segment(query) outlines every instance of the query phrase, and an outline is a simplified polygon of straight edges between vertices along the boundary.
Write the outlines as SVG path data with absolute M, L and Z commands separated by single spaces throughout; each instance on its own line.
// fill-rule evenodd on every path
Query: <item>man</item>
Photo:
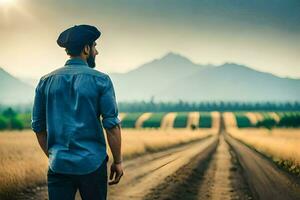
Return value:
M 98 53 L 96 49 L 96 40 L 100 37 L 101 33 L 96 27 L 85 25 L 78 25 L 70 28 L 61 33 L 57 40 L 57 44 L 65 49 L 70 58 L 64 66 L 42 77 L 36 87 L 34 104 L 32 114 L 32 128 L 36 134 L 39 144 L 46 155 L 49 159 L 49 166 L 47 176 L 49 200 L 73 200 L 78 189 L 83 200 L 106 199 L 107 195 L 107 165 L 108 157 L 106 151 L 106 144 L 102 126 L 105 128 L 108 142 L 113 155 L 114 161 L 111 166 L 110 180 L 109 185 L 118 184 L 123 174 L 121 152 L 121 138 L 120 123 L 113 85 L 109 76 L 94 69 L 95 65 L 95 58 Z

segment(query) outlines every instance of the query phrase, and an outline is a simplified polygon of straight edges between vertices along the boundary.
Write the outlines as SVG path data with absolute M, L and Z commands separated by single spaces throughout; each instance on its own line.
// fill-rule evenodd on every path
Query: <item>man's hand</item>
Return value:
M 47 133 L 45 130 L 44 132 L 36 133 L 36 136 L 39 144 L 46 156 L 49 157 L 47 145 Z
M 110 178 L 108 179 L 112 180 L 113 178 L 113 181 L 109 182 L 109 185 L 119 184 L 118 183 L 123 175 L 122 161 L 121 150 L 121 130 L 119 124 L 109 129 L 106 129 L 107 134 L 107 138 L 113 157 L 114 161 L 118 161 L 117 162 L 113 162 L 110 169 Z
M 109 182 L 109 186 L 110 185 L 118 184 L 120 180 L 123 175 L 124 174 L 122 165 L 121 163 L 119 164 L 112 163 L 110 170 L 110 175 L 109 179 L 111 180 L 114 179 L 113 181 Z

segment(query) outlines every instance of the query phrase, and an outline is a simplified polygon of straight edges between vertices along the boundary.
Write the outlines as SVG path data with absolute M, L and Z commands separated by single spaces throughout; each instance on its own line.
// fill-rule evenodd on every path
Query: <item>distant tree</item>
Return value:
M 17 115 L 17 118 L 22 121 L 23 124 L 25 129 L 30 128 L 31 128 L 31 113 L 21 113 Z
M 191 124 L 190 127 L 192 130 L 196 130 L 197 128 L 198 127 L 194 124 Z
M 270 130 L 271 129 L 275 127 L 276 125 L 277 127 L 277 123 L 274 119 L 268 118 L 261 121 L 259 121 L 256 123 L 256 127 L 264 127 Z
M 300 127 L 300 115 L 296 115 L 290 114 L 292 115 L 286 115 L 281 118 L 279 124 L 280 127 Z
M 8 121 L 4 116 L 0 115 L 0 130 L 3 130 L 8 128 Z
M 24 124 L 21 119 L 17 116 L 17 112 L 16 112 L 10 107 L 6 109 L 2 112 L 3 119 L 2 120 L 2 126 L 6 129 L 16 129 L 20 130 L 24 128 Z
M 7 117 L 8 118 L 12 118 L 16 116 L 18 114 L 10 107 L 6 109 L 2 112 L 3 116 Z
M 13 117 L 10 122 L 11 122 L 11 128 L 14 129 L 22 130 L 24 128 L 24 124 L 23 123 L 19 118 L 15 117 Z

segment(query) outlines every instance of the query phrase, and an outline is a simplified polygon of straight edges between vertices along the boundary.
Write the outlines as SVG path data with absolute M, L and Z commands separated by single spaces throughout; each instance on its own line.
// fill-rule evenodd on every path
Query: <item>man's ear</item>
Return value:
M 89 45 L 85 45 L 83 51 L 83 52 L 85 55 L 89 55 L 90 50 L 90 46 Z

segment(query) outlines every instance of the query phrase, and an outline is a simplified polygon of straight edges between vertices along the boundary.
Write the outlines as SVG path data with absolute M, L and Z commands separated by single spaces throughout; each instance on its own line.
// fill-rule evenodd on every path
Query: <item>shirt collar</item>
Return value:
M 86 61 L 85 61 L 80 58 L 70 58 L 70 59 L 66 61 L 65 65 L 67 66 L 68 65 L 85 65 L 85 66 L 89 67 Z

